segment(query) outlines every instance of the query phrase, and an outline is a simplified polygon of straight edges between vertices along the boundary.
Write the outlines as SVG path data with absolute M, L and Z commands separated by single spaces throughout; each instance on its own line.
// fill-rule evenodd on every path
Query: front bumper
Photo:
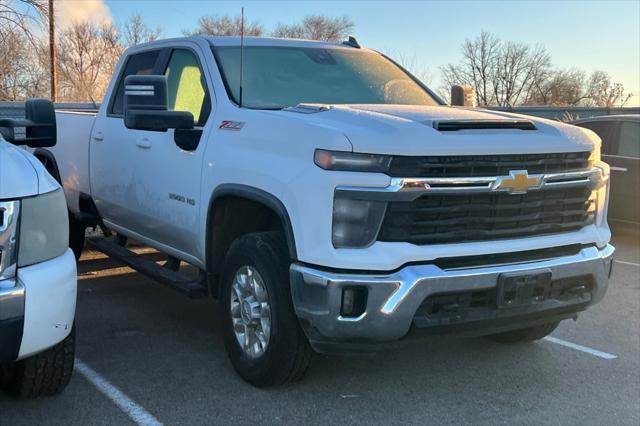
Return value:
M 325 271 L 294 263 L 290 270 L 292 294 L 295 310 L 312 345 L 321 352 L 356 350 L 402 339 L 415 329 L 434 330 L 458 329 L 462 331 L 473 329 L 479 334 L 522 328 L 536 323 L 553 321 L 569 317 L 602 299 L 607 289 L 614 248 L 609 245 L 602 249 L 591 246 L 582 248 L 574 254 L 541 260 L 488 266 L 461 267 L 446 269 L 432 264 L 410 265 L 390 274 L 343 273 Z M 580 292 L 571 287 L 567 294 L 524 306 L 508 308 L 498 308 L 489 302 L 483 309 L 471 309 L 468 302 L 465 309 L 450 309 L 460 304 L 458 299 L 468 299 L 479 293 L 491 296 L 497 289 L 499 277 L 505 274 L 535 272 L 540 270 L 550 272 L 552 283 L 563 283 L 578 279 Z M 362 313 L 355 317 L 345 317 L 341 315 L 343 288 L 366 288 L 366 304 Z M 433 297 L 453 298 L 448 307 L 450 315 L 434 315 L 427 305 L 433 306 Z
M 16 278 L 8 279 L 0 281 L 0 363 L 9 362 L 25 358 L 48 349 L 66 338 L 71 331 L 75 315 L 77 288 L 77 278 L 75 258 L 71 250 L 67 250 L 64 254 L 56 258 L 30 266 L 18 269 Z

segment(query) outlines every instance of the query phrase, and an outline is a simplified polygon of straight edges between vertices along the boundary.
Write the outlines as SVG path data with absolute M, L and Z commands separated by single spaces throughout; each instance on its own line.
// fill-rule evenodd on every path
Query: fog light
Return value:
M 366 311 L 367 299 L 367 287 L 355 286 L 353 287 L 344 287 L 342 293 L 341 316 L 353 318 L 361 316 Z

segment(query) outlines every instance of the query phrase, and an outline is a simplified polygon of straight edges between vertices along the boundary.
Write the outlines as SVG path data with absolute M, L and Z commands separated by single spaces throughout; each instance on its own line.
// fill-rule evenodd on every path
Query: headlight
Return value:
M 316 150 L 314 156 L 314 163 L 325 170 L 347 171 L 368 172 L 376 172 L 383 173 L 388 171 L 391 161 L 391 157 L 383 155 L 366 154 L 320 150 Z
M 62 189 L 42 195 L 22 200 L 20 230 L 19 237 L 18 266 L 22 267 L 42 262 L 60 256 L 67 250 L 69 229 L 66 201 Z
M 362 248 L 368 246 L 373 243 L 380 229 L 386 208 L 386 202 L 356 200 L 343 198 L 336 198 L 334 201 L 332 235 L 332 242 L 335 248 Z

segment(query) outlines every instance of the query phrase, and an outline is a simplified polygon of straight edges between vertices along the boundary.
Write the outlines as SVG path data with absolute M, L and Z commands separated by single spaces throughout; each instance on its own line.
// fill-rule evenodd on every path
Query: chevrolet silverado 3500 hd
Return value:
M 344 44 L 259 38 L 240 38 L 196 37 L 153 42 L 129 49 L 123 54 L 98 114 L 58 113 L 58 146 L 38 153 L 63 183 L 72 219 L 71 243 L 77 254 L 83 247 L 84 226 L 98 224 L 116 233 L 122 246 L 128 236 L 166 253 L 175 272 L 181 260 L 200 269 L 208 292 L 218 299 L 225 345 L 237 373 L 256 386 L 269 386 L 299 379 L 308 366 L 312 352 L 367 351 L 414 335 L 460 331 L 486 335 L 503 342 L 534 340 L 549 334 L 559 323 L 601 300 L 606 292 L 613 251 L 606 219 L 609 167 L 600 160 L 600 140 L 593 132 L 561 123 L 498 112 L 450 107 L 387 56 L 361 47 L 352 39 Z
M 43 100 L 33 100 L 26 103 L 27 120 L 0 119 L 0 388 L 11 395 L 23 398 L 29 398 L 57 393 L 66 388 L 73 370 L 75 346 L 74 322 L 76 301 L 76 262 L 68 244 L 68 224 L 67 207 L 62 189 L 37 159 L 25 150 L 9 144 L 3 137 L 14 144 L 47 147 L 55 144 L 55 118 L 53 104 Z M 26 138 L 15 138 L 14 127 L 27 127 Z

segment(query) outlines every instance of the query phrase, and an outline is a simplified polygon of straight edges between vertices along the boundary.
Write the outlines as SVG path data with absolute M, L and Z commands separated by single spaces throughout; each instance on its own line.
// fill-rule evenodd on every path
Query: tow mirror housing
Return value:
M 54 104 L 50 100 L 44 99 L 28 99 L 25 104 L 25 119 L 18 119 L 0 118 L 0 133 L 4 139 L 13 144 L 18 145 L 25 145 L 34 148 L 45 148 L 55 146 L 57 141 L 57 129 Z M 21 132 L 16 132 L 16 129 L 25 129 Z
M 469 85 L 460 86 L 462 85 L 454 85 L 451 89 L 451 106 L 460 106 L 473 108 L 476 107 L 476 94 L 474 88 Z
M 194 116 L 189 112 L 168 110 L 167 80 L 165 76 L 155 75 L 132 75 L 125 78 L 124 85 L 125 85 L 124 108 L 125 112 L 124 121 L 126 128 L 131 129 L 165 132 L 169 129 L 194 129 Z

